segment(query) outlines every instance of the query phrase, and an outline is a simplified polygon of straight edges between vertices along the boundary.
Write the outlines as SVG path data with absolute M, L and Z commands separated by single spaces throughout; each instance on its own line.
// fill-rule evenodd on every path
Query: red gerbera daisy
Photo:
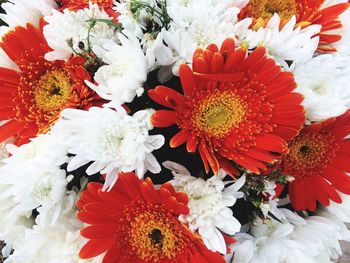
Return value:
M 338 42 L 341 38 L 341 33 L 336 31 L 337 30 L 342 29 L 343 25 L 338 17 L 349 8 L 349 3 L 340 3 L 329 6 L 325 6 L 325 0 L 250 0 L 247 6 L 243 8 L 239 16 L 242 19 L 248 17 L 254 18 L 253 29 L 257 29 L 265 26 L 274 13 L 277 13 L 280 17 L 282 21 L 281 26 L 285 25 L 290 19 L 295 14 L 297 21 L 296 27 L 300 26 L 305 27 L 313 24 L 317 24 L 323 26 L 318 36 L 320 37 L 319 47 L 319 51 L 337 51 L 331 44 Z
M 302 95 L 293 92 L 296 86 L 292 73 L 282 72 L 272 59 L 267 58 L 265 48 L 258 48 L 248 56 L 246 51 L 242 49 L 235 50 L 235 45 L 232 39 L 226 39 L 219 52 L 216 45 L 211 45 L 205 50 L 197 49 L 193 58 L 193 73 L 188 65 L 180 65 L 180 77 L 184 95 L 179 93 L 172 89 L 162 86 L 149 91 L 149 95 L 154 101 L 172 110 L 157 110 L 152 117 L 152 122 L 155 127 L 167 127 L 175 124 L 182 130 L 170 140 L 171 147 L 177 147 L 186 142 L 188 152 L 194 152 L 198 149 L 207 172 L 210 166 L 216 175 L 221 166 L 231 175 L 235 171 L 230 160 L 250 171 L 258 174 L 260 169 L 266 169 L 266 163 L 273 163 L 282 154 L 287 152 L 287 141 L 296 136 L 304 121 L 304 110 L 300 104 L 303 99 Z
M 94 257 L 106 252 L 102 263 L 129 262 L 135 263 L 158 262 L 162 263 L 181 262 L 206 263 L 225 262 L 222 256 L 207 249 L 201 240 L 177 219 L 180 214 L 189 214 L 187 194 L 180 192 L 175 192 L 174 188 L 168 183 L 163 185 L 159 190 L 155 190 L 150 179 L 141 180 L 133 173 L 120 174 L 116 184 L 110 192 L 102 192 L 103 185 L 98 183 L 90 183 L 86 191 L 84 191 L 77 205 L 81 211 L 77 215 L 80 220 L 90 225 L 81 230 L 81 235 L 90 239 L 80 251 L 80 257 L 85 259 Z
M 113 0 L 59 0 L 58 3 L 62 5 L 61 9 L 62 8 L 63 9 L 67 8 L 73 10 L 83 9 L 84 8 L 89 7 L 89 3 L 96 4 L 101 7 L 104 8 L 112 9 L 113 5 Z
M 41 32 L 29 23 L 26 28 L 22 27 L 17 27 L 5 35 L 2 40 L 1 47 L 13 62 L 18 66 L 18 70 L 14 70 L 6 68 L 0 68 L 0 120 L 9 120 L 5 125 L 0 126 L 0 142 L 10 137 L 16 136 L 16 144 L 22 144 L 28 142 L 29 138 L 35 137 L 39 133 L 45 133 L 57 119 L 61 111 L 66 108 L 74 108 L 85 109 L 93 105 L 101 103 L 100 98 L 84 84 L 84 80 L 91 80 L 90 74 L 86 72 L 83 66 L 84 61 L 78 58 L 72 59 L 67 62 L 61 61 L 49 62 L 44 59 L 44 54 L 50 50 Z
M 81 9 L 88 8 L 90 3 L 95 4 L 96 4 L 101 8 L 103 8 L 110 17 L 114 18 L 115 21 L 117 21 L 118 14 L 113 10 L 113 0 L 58 0 L 60 1 L 56 1 L 60 4 L 60 10 L 69 9 L 75 11 Z
M 331 200 L 340 204 L 341 199 L 337 192 L 337 190 L 346 194 L 350 194 L 350 179 L 346 172 L 350 172 L 350 139 L 344 138 L 350 134 L 350 112 L 347 113 L 337 118 L 333 118 L 321 123 L 308 126 L 303 129 L 298 136 L 291 141 L 289 145 L 290 151 L 288 155 L 284 156 L 281 167 L 284 174 L 293 176 L 295 180 L 289 184 L 289 193 L 292 206 L 297 210 L 305 210 L 316 211 L 316 200 L 327 207 Z

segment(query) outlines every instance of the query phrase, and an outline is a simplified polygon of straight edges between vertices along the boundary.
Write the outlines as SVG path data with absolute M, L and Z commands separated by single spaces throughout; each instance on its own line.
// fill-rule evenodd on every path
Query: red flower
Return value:
M 113 10 L 113 0 L 58 0 L 60 1 L 56 1 L 60 4 L 60 10 L 68 9 L 74 11 L 76 11 L 80 9 L 89 8 L 89 4 L 92 3 L 92 4 L 96 4 L 101 8 L 105 10 L 107 14 L 111 17 L 116 21 L 117 21 L 118 14 Z
M 343 29 L 343 25 L 338 17 L 345 12 L 349 7 L 349 3 L 341 3 L 325 7 L 324 6 L 325 0 L 250 0 L 248 5 L 243 9 L 239 15 L 241 19 L 248 17 L 252 17 L 254 20 L 253 25 L 253 29 L 257 30 L 259 28 L 265 26 L 274 13 L 278 13 L 281 20 L 281 26 L 285 25 L 294 14 L 297 21 L 296 27 L 299 26 L 303 28 L 312 25 L 317 24 L 322 26 L 321 32 L 318 35 L 320 39 L 318 50 L 321 51 L 336 51 L 332 44 L 339 41 L 342 37 L 339 31 Z
M 235 50 L 235 45 L 232 39 L 227 39 L 223 44 L 219 52 L 216 45 L 210 45 L 206 50 L 198 49 L 195 53 L 193 59 L 193 73 L 188 65 L 180 65 L 180 77 L 184 95 L 179 93 L 172 89 L 161 86 L 149 91 L 149 95 L 154 101 L 172 110 L 157 110 L 152 117 L 152 122 L 155 127 L 167 127 L 175 124 L 182 130 L 170 140 L 171 147 L 177 147 L 186 142 L 188 152 L 194 152 L 198 149 L 207 172 L 209 172 L 209 165 L 216 175 L 221 167 L 231 175 L 235 172 L 231 160 L 251 172 L 257 173 L 267 168 L 265 163 L 272 163 L 287 151 L 287 140 L 291 139 L 298 134 L 304 121 L 304 110 L 300 104 L 304 98 L 299 94 L 292 91 L 297 87 L 291 72 L 282 72 L 272 59 L 267 58 L 265 48 L 257 48 L 254 52 L 247 56 L 246 51 L 242 49 Z
M 96 4 L 98 4 L 99 7 L 105 8 L 112 9 L 113 5 L 113 0 L 59 0 L 58 3 L 61 4 L 61 9 L 63 9 L 67 8 L 73 10 L 77 10 L 90 7 L 89 6 L 89 3 Z
M 154 262 L 167 263 L 175 262 L 208 263 L 225 262 L 222 256 L 207 249 L 201 240 L 177 219 L 180 214 L 189 214 L 187 194 L 180 192 L 175 192 L 174 188 L 168 183 L 163 185 L 159 190 L 155 190 L 150 179 L 140 180 L 134 173 L 120 174 L 116 184 L 110 192 L 102 192 L 102 184 L 96 183 L 90 183 L 86 191 L 84 191 L 77 205 L 81 211 L 77 215 L 80 220 L 90 225 L 81 230 L 81 235 L 90 239 L 80 251 L 80 257 L 84 259 L 95 257 L 105 252 L 103 263 L 127 262 L 138 263 Z
M 9 120 L 5 125 L 0 126 L 0 142 L 10 137 L 16 136 L 16 144 L 19 145 L 28 142 L 29 138 L 35 137 L 39 133 L 44 133 L 49 130 L 52 125 L 57 119 L 61 111 L 66 108 L 75 108 L 84 109 L 88 108 L 92 105 L 100 104 L 99 97 L 84 84 L 84 80 L 91 80 L 90 74 L 86 72 L 83 66 L 84 61 L 78 58 L 72 59 L 68 62 L 60 61 L 49 62 L 44 59 L 44 55 L 50 50 L 41 32 L 29 23 L 26 28 L 22 27 L 17 27 L 5 35 L 2 40 L 1 47 L 13 62 L 18 66 L 18 70 L 14 70 L 6 68 L 0 68 L 0 120 Z
M 292 206 L 297 210 L 305 210 L 316 211 L 316 200 L 327 207 L 331 200 L 338 203 L 342 201 L 337 191 L 350 195 L 350 179 L 346 172 L 350 172 L 350 140 L 344 137 L 350 134 L 350 112 L 348 112 L 337 118 L 333 118 L 321 123 L 308 126 L 303 129 L 300 134 L 289 145 L 290 151 L 288 155 L 284 156 L 283 161 L 281 166 L 284 174 L 293 176 L 295 180 L 289 184 L 289 193 Z

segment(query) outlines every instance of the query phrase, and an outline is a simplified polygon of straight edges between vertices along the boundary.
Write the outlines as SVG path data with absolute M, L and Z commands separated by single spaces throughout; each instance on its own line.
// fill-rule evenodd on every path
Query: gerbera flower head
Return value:
M 289 183 L 289 193 L 292 206 L 297 210 L 305 210 L 316 211 L 316 200 L 327 207 L 331 200 L 339 204 L 342 200 L 337 191 L 350 195 L 350 178 L 346 173 L 350 172 L 350 158 L 349 160 L 350 138 L 345 138 L 350 132 L 350 111 L 339 117 L 330 119 L 321 123 L 311 125 L 304 128 L 297 137 L 294 138 L 289 144 L 289 153 L 283 157 L 282 166 L 282 173 L 293 176 L 296 179 Z
M 273 163 L 282 154 L 287 152 L 287 141 L 294 137 L 298 132 L 305 119 L 303 108 L 300 104 L 304 98 L 300 95 L 292 92 L 296 87 L 293 75 L 287 72 L 281 72 L 281 68 L 271 59 L 267 58 L 265 48 L 258 48 L 248 56 L 246 50 L 240 49 L 235 50 L 235 45 L 232 39 L 226 39 L 219 51 L 216 45 L 211 45 L 206 49 L 197 49 L 193 58 L 193 71 L 186 65 L 180 65 L 180 77 L 184 94 L 179 93 L 172 89 L 162 86 L 149 91 L 149 95 L 154 101 L 172 110 L 157 110 L 152 117 L 152 122 L 155 127 L 168 127 L 176 124 L 181 130 L 170 141 L 171 147 L 177 147 L 186 142 L 187 152 L 194 152 L 198 149 L 207 173 L 210 166 L 216 175 L 221 167 L 231 174 L 236 173 L 231 161 L 250 171 L 257 173 L 266 168 L 266 163 Z
M 81 236 L 90 239 L 80 251 L 80 258 L 91 258 L 106 252 L 102 263 L 127 262 L 216 262 L 225 262 L 222 256 L 207 249 L 201 240 L 187 229 L 178 219 L 179 214 L 189 214 L 187 194 L 175 192 L 174 188 L 168 183 L 161 186 L 159 190 L 155 189 L 150 179 L 141 180 L 133 173 L 119 174 L 119 179 L 113 189 L 109 192 L 102 192 L 103 185 L 98 183 L 90 183 L 78 202 L 78 207 L 81 211 L 77 214 L 80 220 L 90 225 L 81 230 Z
M 261 27 L 265 27 L 270 19 L 276 13 L 278 14 L 281 20 L 281 27 L 287 23 L 294 16 L 296 17 L 297 23 L 295 27 L 299 26 L 303 28 L 312 25 L 318 24 L 322 26 L 321 32 L 319 34 L 320 39 L 319 46 L 319 51 L 336 51 L 336 49 L 331 45 L 339 41 L 342 37 L 342 33 L 340 30 L 344 27 L 339 16 L 343 14 L 349 7 L 349 3 L 346 1 L 335 1 L 315 0 L 251 0 L 246 7 L 242 9 L 239 17 L 242 19 L 249 17 L 253 18 L 253 23 L 252 28 L 256 30 Z
M 72 59 L 67 62 L 59 61 L 49 62 L 44 59 L 44 55 L 49 49 L 43 36 L 41 31 L 29 24 L 25 27 L 17 27 L 4 36 L 0 45 L 9 57 L 17 66 L 19 70 L 14 70 L 6 68 L 0 68 L 0 120 L 10 120 L 0 127 L 0 142 L 10 137 L 16 136 L 16 144 L 23 144 L 40 133 L 44 133 L 48 131 L 52 125 L 58 118 L 61 111 L 66 108 L 76 108 L 85 109 L 95 104 L 101 104 L 100 98 L 84 84 L 84 80 L 91 80 L 90 74 L 86 72 L 83 66 L 84 61 L 77 59 Z
M 97 4 L 99 7 L 103 8 L 112 9 L 113 5 L 113 0 L 61 0 L 57 1 L 60 5 L 62 10 L 67 8 L 71 10 L 77 10 L 82 9 L 88 7 L 89 7 L 90 2 L 92 4 Z

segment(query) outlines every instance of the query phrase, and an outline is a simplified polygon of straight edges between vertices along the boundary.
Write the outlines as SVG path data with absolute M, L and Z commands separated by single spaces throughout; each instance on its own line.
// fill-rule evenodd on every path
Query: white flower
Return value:
M 235 204 L 237 198 L 243 198 L 243 193 L 237 191 L 245 184 L 245 176 L 240 177 L 236 182 L 230 186 L 225 188 L 225 184 L 233 182 L 224 182 L 223 178 L 227 175 L 221 171 L 218 176 L 214 176 L 206 181 L 200 178 L 192 177 L 185 167 L 175 163 L 168 161 L 162 164 L 173 172 L 174 179 L 170 181 L 177 191 L 185 192 L 188 195 L 190 214 L 180 216 L 180 220 L 188 224 L 191 231 L 198 231 L 207 247 L 212 250 L 226 255 L 226 244 L 223 235 L 221 231 L 229 235 L 233 235 L 240 231 L 241 226 L 238 220 L 234 217 L 231 209 L 229 208 Z
M 1 5 L 5 12 L 4 14 L 0 14 L 0 19 L 7 23 L 9 27 L 4 27 L 6 26 L 1 27 L 1 34 L 18 26 L 26 26 L 27 23 L 29 23 L 37 27 L 38 27 L 40 18 L 44 16 L 50 15 L 55 8 L 57 8 L 57 3 L 53 0 L 37 0 L 33 1 L 23 0 L 18 0 L 14 1 L 9 1 Z
M 349 240 L 350 234 L 345 225 L 328 212 L 324 211 L 319 212 L 317 216 L 311 216 L 304 219 L 287 209 L 280 209 L 280 213 L 283 215 L 280 222 L 270 219 L 266 220 L 256 219 L 251 229 L 250 234 L 239 234 L 235 236 L 237 243 L 232 245 L 234 256 L 232 263 L 278 263 L 282 262 L 291 263 L 329 263 L 333 262 L 332 260 L 337 259 L 341 252 L 339 240 Z
M 266 220 L 256 219 L 252 227 L 251 234 L 239 234 L 234 237 L 238 241 L 232 247 L 234 254 L 233 263 L 279 263 L 283 262 L 290 263 L 297 263 L 301 262 L 306 263 L 317 263 L 307 254 L 311 252 L 307 250 L 303 244 L 290 238 L 290 236 L 293 232 L 294 228 L 293 225 L 288 222 L 281 223 L 272 219 Z
M 102 47 L 96 46 L 93 49 L 96 55 L 102 59 L 107 64 L 100 67 L 94 75 L 94 80 L 97 82 L 98 86 L 94 85 L 93 83 L 87 82 L 87 85 L 98 93 L 103 98 L 110 101 L 109 106 L 119 106 L 126 102 L 131 102 L 137 96 L 141 96 L 144 90 L 142 86 L 147 79 L 148 65 L 153 63 L 149 62 L 143 53 L 138 39 L 130 33 L 124 31 L 124 34 L 127 34 L 128 38 L 127 38 L 121 34 L 118 34 L 121 45 L 116 44 L 112 41 L 107 41 Z
M 19 241 L 23 236 L 24 230 L 33 225 L 33 221 L 30 217 L 33 209 L 41 207 L 43 209 L 54 211 L 56 219 L 61 211 L 61 201 L 66 192 L 66 186 L 67 182 L 65 172 L 59 168 L 67 159 L 67 151 L 65 145 L 64 134 L 50 134 L 41 135 L 34 139 L 29 143 L 19 147 L 12 145 L 7 145 L 8 150 L 11 154 L 11 156 L 3 160 L 3 164 L 0 170 L 0 201 L 2 205 L 0 211 L 0 239 L 5 241 L 7 245 L 5 253 L 11 252 L 12 245 Z
M 80 236 L 79 232 L 83 225 L 75 219 L 76 210 L 70 209 L 63 215 L 59 219 L 54 225 L 44 226 L 39 223 L 31 229 L 27 229 L 22 240 L 15 245 L 13 254 L 4 262 L 9 263 L 20 263 L 24 262 L 29 263 L 36 263 L 40 262 L 51 263 L 85 263 L 83 262 L 97 263 L 102 261 L 102 256 L 89 260 L 80 259 L 78 254 L 81 248 L 85 244 L 85 239 Z
M 89 34 L 89 24 L 88 20 L 92 19 L 102 19 L 113 20 L 104 10 L 100 10 L 97 4 L 91 5 L 90 8 L 86 8 L 75 12 L 65 9 L 63 13 L 54 10 L 52 16 L 46 16 L 45 21 L 49 23 L 44 26 L 43 32 L 48 44 L 53 50 L 45 55 L 45 58 L 50 61 L 55 60 L 67 60 L 73 53 L 72 48 L 78 52 L 82 51 L 79 47 L 79 42 L 83 42 L 86 48 L 89 46 L 87 41 Z M 101 39 L 110 39 L 112 40 L 116 38 L 115 33 L 115 28 L 103 22 L 96 22 L 96 25 L 91 29 L 90 36 L 90 45 L 98 45 Z M 68 42 L 72 44 L 71 48 L 68 43 Z
M 50 169 L 53 167 L 59 167 L 67 161 L 68 157 L 67 158 L 66 133 L 52 133 L 54 132 L 43 135 L 40 135 L 33 139 L 32 139 L 30 143 L 22 145 L 20 147 L 10 144 L 6 146 L 8 151 L 12 156 L 2 161 L 5 163 L 5 168 L 14 173 L 24 173 L 28 170 L 35 169 Z
M 2 181 L 1 183 L 8 186 L 8 191 L 10 191 L 14 199 L 18 204 L 12 209 L 11 213 L 15 214 L 20 213 L 29 212 L 41 206 L 45 206 L 52 207 L 59 203 L 63 197 L 66 191 L 67 180 L 66 179 L 66 172 L 56 167 L 47 170 L 38 168 L 29 170 L 27 172 L 23 171 L 20 173 L 16 173 L 10 170 L 4 169 L 0 171 Z M 11 174 L 11 175 L 4 179 L 4 173 Z
M 332 201 L 330 201 L 330 205 L 326 207 L 327 210 L 337 218 L 343 222 L 348 223 L 350 223 L 350 195 L 347 195 L 340 192 L 337 192 L 341 198 L 342 199 L 342 203 L 339 204 Z
M 164 137 L 161 135 L 149 135 L 149 131 L 153 128 L 150 123 L 150 118 L 151 112 L 145 110 L 137 112 L 133 116 L 129 116 L 121 106 L 117 111 L 107 108 L 102 108 L 92 107 L 87 111 L 71 109 L 67 109 L 62 112 L 63 118 L 57 124 L 57 129 L 73 132 L 67 141 L 69 148 L 69 152 L 75 155 L 68 165 L 68 171 L 72 171 L 90 162 L 94 162 L 87 168 L 86 173 L 90 175 L 100 172 L 102 174 L 107 174 L 104 190 L 113 186 L 117 179 L 118 172 L 130 172 L 136 170 L 136 173 L 141 179 L 147 170 L 153 173 L 159 173 L 161 169 L 155 157 L 153 156 L 152 151 L 160 148 L 164 143 Z
M 265 46 L 269 55 L 273 57 L 276 61 L 284 67 L 288 68 L 286 61 L 292 61 L 296 63 L 301 63 L 306 61 L 313 56 L 317 48 L 319 39 L 316 35 L 320 32 L 321 26 L 317 25 L 312 25 L 302 29 L 299 27 L 295 28 L 296 22 L 295 16 L 293 16 L 287 24 L 280 30 L 280 19 L 277 13 L 270 19 L 265 28 L 260 28 L 259 30 L 255 31 L 249 28 L 252 22 L 251 18 L 244 19 L 235 25 L 235 32 L 240 44 L 251 49 L 261 46 Z
M 179 8 L 176 3 L 175 6 L 169 5 L 168 12 L 172 20 L 169 30 L 163 32 L 164 41 L 173 52 L 173 59 L 167 58 L 167 64 L 174 64 L 172 71 L 175 75 L 178 75 L 178 69 L 180 64 L 185 63 L 191 64 L 193 54 L 196 48 L 205 48 L 208 44 L 214 43 L 220 46 L 221 44 L 227 37 L 234 37 L 234 24 L 236 20 L 240 9 L 232 5 L 232 1 L 221 1 L 217 3 L 213 3 L 210 1 L 193 0 Z
M 350 241 L 350 233 L 346 226 L 340 220 L 336 220 L 331 214 L 327 213 L 320 211 L 322 212 L 318 212 L 319 216 L 311 216 L 306 219 L 307 224 L 300 226 L 296 226 L 293 238 L 303 243 L 305 247 L 307 247 L 309 251 L 317 251 L 315 258 L 315 262 L 325 262 L 330 263 L 339 257 L 342 253 L 339 241 L 342 240 Z
M 161 27 L 161 22 L 155 16 L 153 17 L 146 9 L 141 7 L 137 9 L 137 13 L 132 13 L 130 9 L 131 4 L 135 4 L 142 3 L 147 4 L 152 7 L 157 11 L 161 11 L 157 6 L 155 0 L 144 0 L 140 1 L 130 0 L 122 0 L 117 2 L 115 2 L 114 11 L 119 14 L 118 18 L 118 22 L 121 23 L 123 28 L 127 31 L 131 32 L 135 36 L 141 40 L 143 34 L 143 30 L 147 31 L 146 30 L 147 24 L 147 20 L 157 22 Z
M 25 230 L 32 227 L 35 221 L 26 213 L 9 216 L 9 215 L 13 209 L 17 204 L 14 200 L 10 193 L 7 190 L 9 189 L 4 185 L 0 185 L 0 204 L 1 202 L 0 211 L 0 240 L 4 241 L 6 245 L 2 250 L 2 254 L 5 258 L 10 254 L 14 244 L 18 242 L 23 238 Z
M 348 56 L 340 56 L 327 54 L 315 57 L 309 61 L 302 65 L 297 66 L 294 72 L 295 77 L 298 87 L 296 91 L 304 95 L 303 105 L 306 111 L 307 118 L 311 121 L 320 121 L 332 117 L 338 116 L 344 113 L 350 106 L 350 90 L 347 88 L 350 81 L 350 68 Z

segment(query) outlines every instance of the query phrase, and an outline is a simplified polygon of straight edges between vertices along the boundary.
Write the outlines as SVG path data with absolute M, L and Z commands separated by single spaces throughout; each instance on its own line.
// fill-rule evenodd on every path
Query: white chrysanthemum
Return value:
M 67 160 L 64 134 L 50 134 L 41 135 L 34 139 L 29 143 L 19 147 L 12 145 L 7 145 L 8 151 L 13 155 L 3 160 L 3 164 L 0 169 L 0 202 L 2 205 L 0 211 L 0 239 L 5 241 L 7 245 L 5 253 L 9 253 L 13 244 L 17 242 L 23 235 L 23 231 L 34 224 L 30 217 L 33 209 L 40 207 L 54 211 L 56 218 L 58 217 L 61 211 L 61 199 L 65 196 L 67 182 L 65 172 L 59 168 Z
M 304 95 L 303 105 L 306 111 L 307 118 L 311 121 L 320 121 L 332 117 L 338 116 L 344 113 L 350 107 L 350 90 L 347 88 L 350 81 L 350 73 L 349 56 L 336 56 L 327 54 L 315 57 L 304 64 L 296 67 L 294 74 L 298 87 L 296 91 Z
M 5 168 L 14 173 L 21 173 L 27 170 L 35 169 L 49 169 L 53 167 L 58 167 L 65 163 L 68 159 L 67 154 L 67 150 L 65 133 L 49 133 L 44 135 L 40 135 L 33 139 L 32 139 L 30 143 L 22 145 L 19 147 L 12 144 L 9 144 L 6 146 L 8 151 L 12 156 L 2 161 L 5 163 Z
M 236 263 L 279 263 L 283 262 L 288 263 L 317 263 L 311 258 L 312 251 L 308 251 L 306 247 L 301 243 L 290 238 L 293 232 L 294 228 L 292 224 L 288 222 L 281 223 L 272 219 L 266 220 L 257 219 L 252 227 L 251 234 L 239 234 L 235 236 L 236 242 L 232 247 L 234 253 L 233 262 Z
M 188 205 L 191 212 L 187 215 L 181 215 L 180 220 L 188 224 L 191 231 L 198 231 L 207 247 L 212 250 L 226 255 L 226 244 L 223 235 L 221 231 L 229 235 L 233 235 L 240 231 L 241 226 L 238 220 L 233 216 L 233 212 L 229 207 L 233 206 L 238 198 L 243 198 L 243 193 L 237 191 L 245 184 L 245 176 L 243 176 L 230 186 L 225 187 L 229 182 L 224 182 L 223 178 L 227 175 L 221 171 L 218 176 L 214 176 L 206 181 L 200 178 L 193 177 L 186 168 L 176 163 L 168 161 L 162 164 L 173 172 L 174 179 L 170 181 L 177 191 L 185 192 L 188 195 L 189 201 Z
M 87 41 L 89 28 L 89 24 L 88 20 L 93 19 L 102 19 L 113 20 L 104 10 L 100 10 L 97 4 L 94 4 L 87 8 L 75 12 L 67 9 L 62 12 L 56 11 L 54 9 L 52 16 L 46 16 L 45 21 L 49 23 L 44 26 L 43 32 L 48 44 L 53 50 L 45 55 L 45 58 L 49 60 L 67 60 L 73 53 L 72 48 L 76 51 L 80 53 L 79 42 L 83 42 L 86 49 L 88 44 Z M 116 39 L 115 28 L 103 22 L 96 22 L 95 26 L 91 29 L 90 36 L 90 45 L 98 45 L 101 39 Z M 68 42 L 72 44 L 71 48 Z
M 288 66 L 286 61 L 292 61 L 296 63 L 301 63 L 306 61 L 313 56 L 317 48 L 319 39 L 316 35 L 320 32 L 321 26 L 317 25 L 312 25 L 302 29 L 299 27 L 295 28 L 296 22 L 295 16 L 293 16 L 287 24 L 280 30 L 280 19 L 277 13 L 270 19 L 265 28 L 260 28 L 259 30 L 255 31 L 249 28 L 252 22 L 251 18 L 244 19 L 235 25 L 235 33 L 240 44 L 251 49 L 261 46 L 265 46 L 269 55 L 273 57 L 278 63 L 287 68 Z
M 110 40 L 101 47 L 96 46 L 93 49 L 96 55 L 102 59 L 107 64 L 100 67 L 94 75 L 94 79 L 98 85 L 88 82 L 87 85 L 98 93 L 104 99 L 111 101 L 108 105 L 113 106 L 120 106 L 126 102 L 130 103 L 137 96 L 141 96 L 144 90 L 143 85 L 147 78 L 148 66 L 153 61 L 148 61 L 142 50 L 138 39 L 130 33 L 124 31 L 124 34 L 127 34 L 128 38 L 127 38 L 121 34 L 118 34 L 121 44 L 119 45 Z
M 1 32 L 2 34 L 12 29 L 17 26 L 26 26 L 27 23 L 31 23 L 35 26 L 39 26 L 39 20 L 44 16 L 50 15 L 52 13 L 53 9 L 57 8 L 57 3 L 53 0 L 37 0 L 33 1 L 23 0 L 18 0 L 14 1 L 9 1 L 1 5 L 5 12 L 4 14 L 0 14 L 0 18 L 10 27 L 4 27 L 6 26 L 1 27 Z
M 13 209 L 17 204 L 13 199 L 6 186 L 0 184 L 0 204 L 1 202 L 0 210 L 0 240 L 4 241 L 6 245 L 2 251 L 2 256 L 7 257 L 11 252 L 14 244 L 18 242 L 23 238 L 25 230 L 32 227 L 34 223 L 33 219 L 30 218 L 30 215 L 26 214 L 26 213 L 9 216 Z
M 66 177 L 66 172 L 57 167 L 53 167 L 50 169 L 40 169 L 41 167 L 31 169 L 20 173 L 8 168 L 6 166 L 0 169 L 1 184 L 6 185 L 8 190 L 17 204 L 12 210 L 10 214 L 20 214 L 31 211 L 41 206 L 49 207 L 53 207 L 60 203 L 61 199 L 65 196 L 67 182 Z
M 72 208 L 59 218 L 59 219 L 54 225 L 44 226 L 39 223 L 31 229 L 27 229 L 22 240 L 15 245 L 13 254 L 4 262 L 9 263 L 36 263 L 40 262 L 51 263 L 97 263 L 102 261 L 102 256 L 89 260 L 80 259 L 78 254 L 81 248 L 85 244 L 85 239 L 80 236 L 79 232 L 83 225 L 75 219 L 76 211 Z
M 350 223 L 350 195 L 347 195 L 340 192 L 338 192 L 338 193 L 342 200 L 342 203 L 339 204 L 332 201 L 330 201 L 330 205 L 325 208 L 327 210 L 337 218 L 343 222 L 348 223 Z
M 330 263 L 337 259 L 342 253 L 340 242 L 341 240 L 350 241 L 350 233 L 344 223 L 337 219 L 329 213 L 321 210 L 318 214 L 320 216 L 311 216 L 306 219 L 307 224 L 300 226 L 296 226 L 293 238 L 303 243 L 305 247 L 307 247 L 309 251 L 317 251 L 315 257 L 315 262 L 320 263 Z
M 27 213 L 30 215 L 32 210 L 41 206 L 58 209 L 60 202 L 65 195 L 67 182 L 66 176 L 66 172 L 59 167 L 67 161 L 67 149 L 64 142 L 64 136 L 57 133 L 53 134 L 49 134 L 38 136 L 29 143 L 19 147 L 12 145 L 8 145 L 7 148 L 12 155 L 8 158 L 3 160 L 4 165 L 0 169 L 0 185 L 6 187 L 6 192 L 13 200 L 16 203 L 8 216 L 21 215 Z
M 240 9 L 232 5 L 232 1 L 221 1 L 217 3 L 213 3 L 209 1 L 193 0 L 179 9 L 175 3 L 175 7 L 170 6 L 168 9 L 169 16 L 171 17 L 172 21 L 168 30 L 163 32 L 164 41 L 172 51 L 172 58 L 168 58 L 168 64 L 175 64 L 171 71 L 176 75 L 178 75 L 178 69 L 180 64 L 185 63 L 191 63 L 193 54 L 196 48 L 203 48 L 212 43 L 219 45 L 228 37 L 234 37 L 234 24 L 236 20 Z
M 147 25 L 147 21 L 153 21 L 157 22 L 161 25 L 160 21 L 154 16 L 153 18 L 149 11 L 148 13 L 144 8 L 140 8 L 137 10 L 137 14 L 130 11 L 132 3 L 136 4 L 141 3 L 147 4 L 152 7 L 158 11 L 162 11 L 155 5 L 157 1 L 153 0 L 146 0 L 138 1 L 122 0 L 120 1 L 115 1 L 115 5 L 113 8 L 115 12 L 119 14 L 118 17 L 118 23 L 121 23 L 123 29 L 132 33 L 137 37 L 141 39 L 143 35 L 143 30 L 146 30 Z
M 69 152 L 75 155 L 68 165 L 68 171 L 72 171 L 92 161 L 92 164 L 87 168 L 86 173 L 90 175 L 100 172 L 107 175 L 104 190 L 113 186 L 117 179 L 118 172 L 130 172 L 136 170 L 136 173 L 141 179 L 147 170 L 153 173 L 159 173 L 161 169 L 159 164 L 153 155 L 152 151 L 160 148 L 164 143 L 164 137 L 161 135 L 149 135 L 149 131 L 153 128 L 150 123 L 150 119 L 151 111 L 141 110 L 130 117 L 121 106 L 117 111 L 107 108 L 102 108 L 92 107 L 87 111 L 71 109 L 67 109 L 62 112 L 63 118 L 57 124 L 57 129 L 73 132 L 67 141 L 69 148 Z
M 318 216 L 311 216 L 304 219 L 287 209 L 279 209 L 282 215 L 281 222 L 276 221 L 272 219 L 266 220 L 257 219 L 253 225 L 249 234 L 239 234 L 235 236 L 237 243 L 232 246 L 234 254 L 233 263 L 278 263 L 282 262 L 291 263 L 330 263 L 339 256 L 341 252 L 339 240 L 348 240 L 350 233 L 342 222 L 334 220 L 334 216 L 327 212 L 320 212 Z

